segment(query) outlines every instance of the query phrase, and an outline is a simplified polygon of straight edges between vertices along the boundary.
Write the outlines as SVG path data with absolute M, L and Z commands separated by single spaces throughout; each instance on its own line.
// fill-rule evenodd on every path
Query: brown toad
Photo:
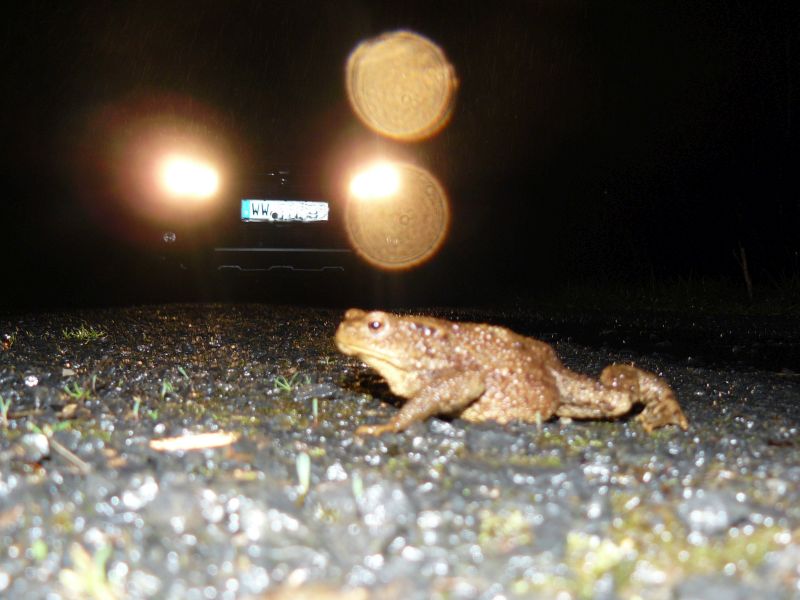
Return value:
M 521 336 L 503 327 L 471 323 L 459 323 L 427 317 L 400 316 L 384 312 L 349 309 L 335 334 L 335 342 L 340 352 L 357 357 L 384 376 L 393 393 L 408 400 L 387 424 L 359 426 L 356 433 L 362 435 L 377 435 L 404 430 L 415 422 L 436 414 L 452 414 L 472 422 L 490 420 L 504 424 L 514 420 L 540 422 L 554 416 L 583 419 L 616 417 L 627 413 L 635 403 L 645 406 L 638 418 L 646 431 L 668 425 L 677 425 L 686 431 L 688 423 L 669 385 L 658 376 L 630 365 L 612 364 L 603 370 L 598 381 L 565 368 L 551 347 L 542 341 Z

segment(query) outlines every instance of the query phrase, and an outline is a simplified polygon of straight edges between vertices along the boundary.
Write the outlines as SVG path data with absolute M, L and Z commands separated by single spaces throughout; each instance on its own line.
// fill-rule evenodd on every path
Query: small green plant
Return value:
M 312 412 L 313 422 L 316 426 L 318 423 L 319 410 L 318 407 L 319 401 L 317 397 L 312 398 Z
M 87 327 L 86 325 L 82 325 L 72 329 L 63 329 L 62 332 L 63 337 L 68 340 L 74 340 L 86 343 L 92 341 L 105 337 L 106 333 L 105 331 L 99 330 L 92 327 Z
M 283 376 L 277 376 L 275 379 L 275 388 L 284 392 L 288 392 L 301 382 L 306 385 L 310 384 L 310 378 L 307 374 L 302 376 L 298 373 L 294 373 L 288 380 Z
M 76 401 L 81 401 L 87 399 L 91 397 L 91 390 L 81 387 L 76 381 L 71 383 L 67 383 L 63 388 L 66 394 Z
M 66 430 L 71 428 L 71 422 L 67 421 L 60 421 L 52 425 L 46 424 L 41 427 L 31 422 L 26 423 L 28 431 L 38 434 L 44 435 L 49 438 L 55 432 Z
M 161 384 L 161 388 L 160 395 L 162 402 L 167 394 L 171 394 L 175 392 L 175 389 L 171 381 L 167 379 L 163 379 Z
M 133 407 L 130 413 L 131 416 L 138 421 L 141 415 L 142 411 L 142 398 L 139 396 L 133 396 Z M 158 410 L 147 410 L 144 414 L 150 419 L 154 420 L 158 419 Z
M 73 564 L 73 569 L 62 569 L 59 575 L 59 583 L 75 597 L 90 598 L 94 600 L 112 600 L 122 597 L 108 580 L 106 569 L 107 562 L 112 552 L 111 546 L 106 545 L 99 547 L 91 556 L 80 544 L 74 543 L 70 548 L 69 554 Z
M 181 366 L 178 366 L 177 369 L 184 379 L 188 381 L 190 379 L 188 374 L 186 370 Z
M 11 399 L 5 400 L 1 394 L 0 396 L 0 422 L 3 426 L 7 426 L 8 422 L 8 412 L 12 401 Z
M 141 405 L 141 398 L 138 396 L 134 396 L 133 400 L 133 404 L 132 415 L 135 420 L 139 420 L 139 412 Z

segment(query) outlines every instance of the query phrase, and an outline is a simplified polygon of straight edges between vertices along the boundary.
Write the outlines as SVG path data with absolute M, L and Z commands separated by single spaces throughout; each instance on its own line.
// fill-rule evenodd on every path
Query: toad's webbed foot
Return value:
M 674 397 L 663 398 L 658 402 L 651 403 L 645 406 L 644 410 L 639 414 L 637 418 L 645 430 L 649 433 L 658 428 L 670 425 L 677 425 L 684 431 L 688 429 L 688 421 Z
M 673 391 L 665 381 L 656 375 L 630 365 L 613 364 L 605 368 L 601 374 L 600 381 L 604 386 L 618 390 L 625 390 L 630 393 L 632 402 L 643 403 L 645 407 L 638 419 L 648 434 L 657 428 L 675 424 L 684 430 L 688 430 L 688 421 L 681 409 Z

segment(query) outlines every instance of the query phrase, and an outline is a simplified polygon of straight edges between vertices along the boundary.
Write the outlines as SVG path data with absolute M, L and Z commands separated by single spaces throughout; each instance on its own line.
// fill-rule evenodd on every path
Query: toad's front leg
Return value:
M 475 373 L 454 373 L 449 377 L 441 377 L 438 383 L 427 386 L 405 402 L 398 413 L 388 423 L 372 425 L 364 425 L 357 428 L 356 435 L 363 436 L 403 431 L 417 421 L 422 421 L 431 416 L 443 413 L 458 413 L 484 393 L 485 387 L 479 375 Z

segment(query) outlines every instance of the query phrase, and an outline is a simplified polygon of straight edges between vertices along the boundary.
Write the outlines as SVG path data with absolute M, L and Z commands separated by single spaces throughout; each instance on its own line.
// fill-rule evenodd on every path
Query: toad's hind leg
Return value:
M 600 376 L 600 382 L 608 388 L 628 390 L 632 397 L 632 402 L 637 402 L 645 405 L 644 409 L 638 417 L 646 431 L 650 432 L 654 429 L 669 425 L 677 425 L 685 431 L 688 427 L 688 422 L 678 403 L 673 391 L 663 379 L 654 374 L 635 367 L 631 365 L 614 364 L 605 368 Z
M 634 403 L 644 404 L 645 408 L 637 418 L 648 433 L 657 428 L 669 425 L 677 425 L 686 431 L 688 422 L 679 405 L 672 390 L 664 380 L 654 374 L 629 365 L 614 364 L 605 368 L 597 382 L 584 376 L 568 372 L 555 372 L 556 378 L 562 398 L 562 402 L 557 411 L 557 415 L 579 418 L 592 418 L 615 417 L 627 413 Z

